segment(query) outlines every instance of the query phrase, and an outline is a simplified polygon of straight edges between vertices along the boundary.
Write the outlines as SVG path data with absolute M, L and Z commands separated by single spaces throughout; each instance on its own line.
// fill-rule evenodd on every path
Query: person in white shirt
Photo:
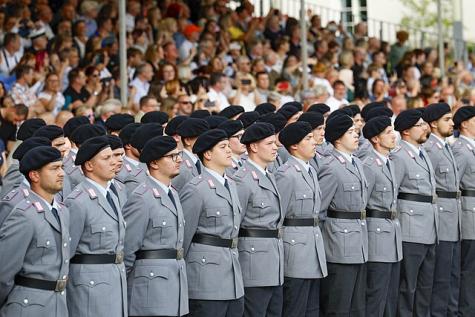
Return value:
M 153 68 L 149 63 L 145 63 L 139 66 L 138 66 L 135 72 L 136 76 L 134 80 L 129 84 L 133 87 L 135 87 L 136 91 L 134 102 L 135 106 L 139 104 L 141 98 L 147 95 L 150 87 L 150 82 L 153 77 Z
M 4 47 L 0 51 L 0 74 L 5 76 L 9 76 L 11 72 L 16 66 L 20 60 L 23 54 L 21 47 L 21 42 L 20 37 L 17 33 L 13 33 L 9 32 L 9 33 L 5 34 L 4 41 Z
M 210 102 L 215 102 L 217 107 L 222 110 L 230 105 L 230 104 L 227 98 L 223 93 L 226 85 L 226 77 L 221 73 L 212 73 L 210 77 L 210 86 L 209 90 L 207 94 Z
M 348 100 L 345 99 L 346 91 L 346 87 L 343 81 L 339 80 L 338 80 L 334 82 L 333 87 L 334 91 L 334 95 L 328 98 L 329 99 L 325 102 L 330 108 L 330 112 L 332 112 L 340 108 L 344 105 L 348 105 L 349 104 Z

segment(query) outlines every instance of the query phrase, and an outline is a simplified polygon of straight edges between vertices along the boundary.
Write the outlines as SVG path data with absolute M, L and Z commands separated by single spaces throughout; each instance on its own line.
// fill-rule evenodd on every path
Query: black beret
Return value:
M 177 148 L 177 143 L 173 137 L 169 136 L 158 136 L 153 138 L 146 142 L 140 155 L 140 161 L 144 163 L 148 163 L 154 160 L 157 160 L 161 158 L 167 153 Z
M 392 110 L 385 106 L 386 107 L 378 107 L 374 108 L 367 112 L 365 121 L 368 121 L 372 119 L 373 118 L 380 116 L 386 116 L 390 118 L 394 115 L 393 114 Z
M 162 125 L 168 122 L 169 117 L 167 113 L 160 111 L 152 111 L 144 114 L 141 119 L 141 123 L 157 123 Z
M 213 129 L 205 132 L 198 137 L 192 149 L 194 154 L 199 154 L 205 152 L 213 147 L 218 143 L 224 140 L 228 139 L 227 133 L 223 130 L 219 129 Z
M 243 124 L 244 128 L 246 128 L 256 121 L 260 116 L 260 114 L 256 111 L 250 111 L 248 112 L 244 112 L 239 118 L 239 119 Z
M 401 132 L 405 130 L 409 129 L 415 125 L 422 117 L 422 112 L 416 109 L 409 109 L 407 110 L 403 111 L 399 114 L 395 120 L 394 124 L 395 130 Z
M 312 128 L 310 123 L 302 121 L 298 121 L 288 125 L 280 132 L 279 137 L 279 141 L 287 148 L 293 145 L 299 143 L 303 139 L 310 133 L 312 132 Z
M 285 102 L 287 103 L 283 104 L 281 108 L 289 106 L 292 106 L 298 109 L 298 111 L 302 111 L 303 110 L 303 106 L 302 103 L 295 101 L 291 101 L 289 102 Z
M 330 142 L 333 142 L 343 136 L 354 124 L 353 120 L 350 116 L 346 115 L 338 115 L 328 119 L 326 124 L 325 131 L 325 139 Z
M 241 113 L 245 112 L 245 108 L 239 105 L 231 105 L 221 110 L 222 111 L 218 114 L 220 115 L 228 118 L 229 119 Z
M 46 122 L 42 119 L 38 118 L 33 118 L 25 121 L 21 124 L 18 130 L 17 135 L 17 139 L 23 141 L 29 138 L 30 137 L 32 137 L 36 130 L 44 126 L 46 126 Z
M 263 122 L 257 122 L 248 127 L 245 131 L 241 139 L 241 143 L 246 145 L 255 142 L 259 141 L 273 135 L 275 135 L 275 130 L 273 125 L 269 123 Z
M 366 116 L 370 110 L 371 110 L 378 107 L 385 107 L 385 104 L 381 102 L 372 102 L 370 103 L 369 103 L 362 108 L 361 113 L 362 118 L 366 121 Z
M 99 136 L 106 135 L 106 131 L 102 126 L 93 124 L 93 125 L 89 124 L 87 125 L 82 125 L 75 129 L 72 134 L 70 138 L 72 142 L 79 146 L 87 140 L 94 137 Z
M 112 114 L 105 122 L 105 127 L 110 131 L 119 131 L 121 130 L 127 125 L 134 122 L 135 120 L 133 116 L 129 114 L 123 113 Z
M 347 109 L 337 109 L 330 113 L 328 117 L 327 116 L 327 121 L 334 117 L 344 115 L 352 117 L 351 116 L 350 114 L 351 110 Z
M 90 124 L 90 123 L 89 119 L 85 116 L 77 116 L 79 117 L 74 117 L 68 120 L 65 124 L 63 128 L 64 133 L 65 137 L 66 137 L 70 138 L 75 129 L 82 125 Z
M 177 134 L 181 136 L 182 137 L 195 137 L 210 129 L 208 123 L 203 119 L 194 118 L 190 118 L 186 120 L 181 124 L 180 124 L 177 130 Z
M 44 137 L 30 137 L 21 143 L 15 150 L 12 155 L 13 160 L 14 159 L 21 160 L 22 158 L 25 154 L 27 152 L 31 149 L 40 146 L 51 146 L 51 141 L 48 139 Z
M 141 125 L 135 132 L 132 137 L 130 141 L 131 146 L 135 148 L 140 151 L 142 150 L 144 146 L 147 141 L 154 137 L 163 135 L 163 128 L 160 124 L 156 123 L 146 123 Z
M 475 116 L 475 107 L 473 106 L 464 106 L 460 108 L 459 108 L 454 115 L 454 120 L 453 118 L 454 124 L 454 128 L 459 129 L 462 122 L 463 122 L 470 119 Z
M 317 112 L 322 114 L 322 115 L 330 111 L 331 109 L 329 106 L 323 103 L 318 103 L 310 106 L 307 110 L 307 112 Z
M 435 121 L 439 119 L 446 114 L 451 112 L 451 110 L 450 106 L 446 103 L 435 103 L 427 106 L 424 111 L 422 116 L 423 120 L 429 123 Z
M 65 136 L 64 135 L 63 129 L 55 125 L 47 125 L 38 129 L 33 135 L 33 136 L 38 137 L 43 137 L 47 138 L 52 141 L 57 138 Z
M 228 120 L 228 118 L 220 115 L 212 115 L 205 118 L 204 119 L 208 124 L 210 129 L 212 129 L 216 128 L 222 123 Z
M 110 144 L 107 136 L 103 135 L 101 136 L 97 136 L 89 139 L 84 142 L 79 148 L 75 161 L 75 165 L 81 165 L 90 160 L 97 154 L 103 150 L 103 149 L 110 148 Z
M 243 123 L 239 120 L 227 120 L 219 125 L 218 128 L 224 130 L 227 134 L 229 138 L 238 132 L 244 129 Z
M 258 122 L 265 122 L 270 123 L 274 126 L 275 132 L 275 133 L 279 133 L 285 126 L 287 124 L 287 120 L 286 119 L 282 114 L 278 113 L 271 113 L 264 115 L 258 119 Z
M 173 136 L 173 135 L 177 134 L 177 130 L 178 126 L 186 120 L 188 119 L 188 116 L 182 115 L 178 115 L 180 116 L 176 116 L 169 121 L 165 128 L 165 134 L 169 136 Z
M 302 121 L 310 123 L 310 124 L 312 127 L 312 129 L 315 129 L 320 126 L 324 124 L 324 118 L 322 114 L 317 112 L 305 112 L 307 113 L 303 113 L 299 118 L 298 121 Z
M 268 113 L 272 113 L 276 111 L 276 106 L 271 103 L 267 102 L 263 103 L 262 103 L 256 106 L 255 111 L 256 111 L 261 115 L 267 114 Z
M 286 120 L 288 120 L 293 116 L 299 112 L 298 108 L 295 107 L 291 105 L 286 105 L 288 106 L 283 106 L 276 112 L 284 116 Z
M 343 109 L 348 111 L 348 113 L 351 117 L 355 117 L 357 114 L 361 113 L 360 107 L 358 105 L 354 104 L 350 105 L 348 105 L 343 107 Z
M 125 145 L 130 144 L 130 141 L 133 135 L 136 131 L 141 125 L 140 123 L 132 123 L 126 126 L 120 131 L 119 136 L 121 139 L 123 144 Z
M 31 171 L 37 170 L 50 163 L 62 160 L 61 153 L 59 150 L 51 146 L 46 146 L 38 146 L 31 150 L 25 153 L 21 160 L 20 159 L 19 168 L 20 172 L 25 176 Z
M 363 136 L 368 140 L 375 136 L 376 136 L 383 132 L 387 127 L 392 125 L 392 123 L 390 117 L 386 116 L 382 115 L 384 116 L 377 116 L 372 118 L 368 120 L 362 130 Z
M 114 135 L 107 135 L 108 140 L 111 148 L 113 150 L 121 148 L 123 148 L 123 144 L 121 139 L 118 136 Z
M 193 118 L 197 118 L 202 119 L 206 117 L 211 116 L 211 114 L 208 110 L 204 109 L 199 109 L 201 110 L 196 110 L 191 113 L 190 117 Z

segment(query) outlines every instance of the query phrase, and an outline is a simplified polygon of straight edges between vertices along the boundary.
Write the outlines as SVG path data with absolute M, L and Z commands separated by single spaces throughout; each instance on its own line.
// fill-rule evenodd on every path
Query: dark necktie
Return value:
M 198 159 L 195 164 L 196 168 L 197 168 L 198 174 L 201 174 L 201 163 Z
M 174 197 L 173 198 L 173 194 L 170 188 L 168 191 L 168 196 L 172 202 L 175 208 L 176 210 L 177 208 L 176 203 Z
M 386 165 L 389 171 L 391 172 L 390 163 L 389 164 L 389 159 L 386 160 Z
M 352 160 L 352 164 L 356 169 L 357 167 L 356 163 L 353 157 Z
M 309 168 L 308 171 L 308 173 L 312 179 L 314 179 L 313 174 L 311 170 L 311 168 Z
M 57 209 L 53 207 L 52 207 L 51 211 L 54 216 L 58 222 L 58 224 L 61 224 L 60 221 L 59 215 Z
M 242 163 L 241 160 L 239 160 L 237 161 L 239 166 L 242 167 Z
M 228 181 L 229 180 L 225 179 L 224 185 L 229 192 L 230 193 L 231 193 Z
M 425 158 L 422 152 L 423 151 L 419 151 L 419 157 L 425 161 Z
M 118 212 L 114 202 L 111 195 L 109 191 L 107 191 L 107 193 L 106 198 L 111 207 L 117 216 L 118 216 Z
M 118 192 L 114 184 L 112 183 L 110 183 L 110 188 L 116 197 L 119 198 Z

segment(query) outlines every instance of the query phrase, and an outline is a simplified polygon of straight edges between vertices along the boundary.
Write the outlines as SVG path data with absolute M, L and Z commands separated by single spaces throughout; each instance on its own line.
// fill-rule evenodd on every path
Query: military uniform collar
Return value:
M 461 134 L 459 137 L 460 138 L 465 139 L 470 145 L 471 146 L 473 147 L 471 148 L 475 148 L 475 140 Z
M 418 157 L 420 154 L 420 148 L 418 148 L 412 144 L 404 140 L 401 140 L 401 142 L 403 142 L 413 150 L 417 155 Z
M 187 154 L 187 157 L 188 155 L 191 160 L 192 160 L 193 164 L 197 164 L 196 163 L 198 160 L 197 156 L 191 152 L 185 149 L 183 149 L 183 152 Z
M 292 155 L 293 158 L 308 172 L 310 168 L 310 167 L 309 163 L 302 160 Z
M 267 172 L 266 170 L 265 170 L 256 163 L 249 158 L 247 161 L 260 172 L 265 176 Z
M 23 176 L 22 183 L 24 185 L 28 188 L 30 188 L 30 184 L 24 176 L 22 175 Z
M 129 163 L 135 166 L 136 167 L 138 167 L 140 163 L 140 162 L 127 156 L 124 156 L 124 159 Z
M 152 181 L 159 186 L 160 186 L 160 187 L 164 192 L 168 194 L 169 190 L 170 192 L 170 188 L 171 187 L 167 186 L 155 178 L 151 176 L 149 176 Z
M 99 191 L 103 196 L 105 198 L 107 197 L 107 193 L 110 187 L 110 182 L 108 182 L 107 188 L 105 188 L 93 180 L 87 177 L 84 178 Z
M 388 159 L 388 156 L 383 155 L 377 151 L 373 149 L 373 151 L 379 159 L 381 159 L 384 164 L 386 164 Z
M 432 136 L 444 146 L 446 145 L 446 140 L 444 139 L 442 139 L 436 135 L 432 133 L 431 136 Z
M 71 147 L 70 152 L 72 152 L 72 154 L 76 155 L 78 151 L 78 149 L 72 148 Z
M 335 151 L 341 155 L 350 163 L 352 163 L 353 158 L 352 155 L 338 150 L 335 147 Z
M 33 192 L 49 209 L 51 212 L 52 208 L 55 208 L 56 210 L 60 210 L 60 207 L 56 200 L 53 197 L 53 202 L 52 204 L 44 199 L 44 198 L 37 194 L 38 193 Z
M 204 166 L 204 170 L 205 170 L 224 186 L 227 177 L 226 176 L 225 174 L 224 177 L 215 171 Z

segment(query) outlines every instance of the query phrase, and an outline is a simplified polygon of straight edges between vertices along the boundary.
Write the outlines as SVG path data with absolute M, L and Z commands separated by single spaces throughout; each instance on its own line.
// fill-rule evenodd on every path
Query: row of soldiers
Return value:
M 243 113 L 242 107 L 231 106 L 223 111 L 224 118 L 196 113 L 190 117 L 176 117 L 164 124 L 161 113 L 149 115 L 153 122 L 135 124 L 128 114 L 114 115 L 106 121 L 106 128 L 90 124 L 85 117 L 71 118 L 62 129 L 35 119 L 25 120 L 18 132 L 18 139 L 22 141 L 13 154 L 13 161 L 4 180 L 0 207 L 0 316 L 257 316 L 475 316 L 475 107 L 461 107 L 454 115 L 447 104 L 439 103 L 402 112 L 392 122 L 392 112 L 381 103 L 367 104 L 360 113 L 359 107 L 346 107 L 330 114 L 327 105 L 315 105 L 303 114 L 300 103 L 292 102 L 275 112 L 270 104 L 263 104 L 253 113 Z M 454 126 L 460 134 L 453 140 Z

